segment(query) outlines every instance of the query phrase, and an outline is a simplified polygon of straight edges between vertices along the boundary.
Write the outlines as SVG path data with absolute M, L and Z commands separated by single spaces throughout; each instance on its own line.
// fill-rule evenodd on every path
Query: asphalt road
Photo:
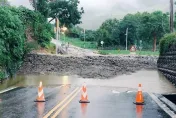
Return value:
M 82 87 L 67 85 L 61 85 L 59 86 L 45 87 L 44 90 L 46 102 L 44 103 L 38 103 L 34 102 L 37 96 L 37 87 L 32 87 L 18 88 L 8 92 L 0 94 L 0 99 L 2 100 L 0 104 L 0 117 L 5 118 L 43 118 L 41 117 L 48 118 L 46 117 L 53 118 L 110 118 L 170 118 L 164 111 L 160 109 L 158 105 L 151 99 L 147 93 L 144 93 L 144 97 L 146 105 L 142 106 L 137 106 L 133 104 L 135 97 L 135 92 L 130 92 L 122 91 L 118 88 L 105 87 L 95 86 L 87 86 L 88 92 L 88 98 L 91 102 L 88 104 L 81 104 L 78 102 L 80 99 L 80 93 L 81 95 L 80 88 Z

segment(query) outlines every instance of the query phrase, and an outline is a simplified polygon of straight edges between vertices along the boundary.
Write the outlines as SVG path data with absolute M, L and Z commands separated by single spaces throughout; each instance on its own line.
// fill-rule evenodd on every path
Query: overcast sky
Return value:
M 169 10 L 169 1 L 171 0 L 80 0 L 80 6 L 82 6 L 84 8 L 85 12 L 82 17 L 82 22 L 83 22 L 80 26 L 84 28 L 91 29 L 96 29 L 100 26 L 102 22 L 109 18 L 116 18 L 121 19 L 125 15 L 128 13 L 135 13 L 138 11 L 148 11 L 150 12 L 156 10 L 161 10 L 165 12 L 168 12 Z M 31 8 L 30 3 L 29 5 L 29 0 L 9 0 L 12 6 L 13 5 L 17 6 L 21 5 Z

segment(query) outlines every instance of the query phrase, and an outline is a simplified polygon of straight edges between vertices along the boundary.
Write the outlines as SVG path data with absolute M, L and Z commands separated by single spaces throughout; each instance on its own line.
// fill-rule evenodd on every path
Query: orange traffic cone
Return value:
M 35 102 L 45 102 L 44 94 L 43 89 L 42 82 L 40 82 L 38 89 L 38 94 L 37 98 Z
M 82 87 L 81 101 L 80 99 L 79 103 L 90 103 L 90 101 L 88 99 L 87 91 L 85 82 L 83 86 Z
M 140 105 L 144 105 L 144 101 L 142 91 L 141 84 L 139 84 L 138 91 L 136 97 L 136 102 L 134 104 Z

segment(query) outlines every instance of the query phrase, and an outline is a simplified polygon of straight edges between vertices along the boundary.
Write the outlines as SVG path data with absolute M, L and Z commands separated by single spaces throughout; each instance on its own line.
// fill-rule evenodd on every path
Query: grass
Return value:
M 37 53 L 41 53 L 50 54 L 55 54 L 56 53 L 56 49 L 55 44 L 51 43 L 47 45 L 46 48 L 42 48 L 41 46 L 38 46 L 38 48 L 34 50 L 33 51 Z
M 121 54 L 125 55 L 126 53 L 126 55 L 131 53 L 129 52 L 131 51 L 121 50 L 100 50 L 102 51 L 98 51 L 100 52 L 108 54 Z
M 152 51 L 137 51 L 136 54 L 141 55 L 145 55 L 152 56 L 150 55 L 159 56 L 159 51 L 154 52 Z
M 52 54 L 55 54 L 56 53 L 56 49 L 55 44 L 51 43 L 47 46 L 47 50 L 46 48 L 47 52 L 48 52 Z
M 84 48 L 84 41 L 81 41 L 79 38 L 75 38 L 65 37 L 65 41 L 63 36 L 62 35 L 61 39 L 62 41 L 67 42 L 68 42 L 73 45 L 79 47 Z M 85 41 L 85 48 L 88 49 L 96 49 L 96 43 L 92 42 Z
M 65 37 L 65 41 L 64 38 L 64 36 L 61 36 L 61 40 L 65 42 L 68 42 L 73 45 L 79 47 L 84 48 L 84 41 L 82 41 L 78 38 L 75 38 Z M 98 50 L 99 54 L 106 55 L 112 54 L 115 55 L 126 55 L 130 54 L 130 53 L 129 49 L 128 51 L 124 50 Z M 144 55 L 151 56 L 149 55 L 159 56 L 159 52 L 158 51 L 154 52 L 150 51 L 136 51 L 136 54 L 139 55 Z M 91 42 L 85 41 L 85 48 L 87 49 L 91 49 L 96 50 L 96 44 L 95 42 Z
M 105 55 L 111 54 L 118 55 L 118 54 L 122 55 L 126 55 L 130 54 L 130 51 L 122 50 L 99 50 L 99 53 Z M 151 56 L 149 55 L 159 56 L 159 52 L 158 51 L 154 52 L 150 51 L 136 51 L 136 54 L 139 55 L 144 55 Z

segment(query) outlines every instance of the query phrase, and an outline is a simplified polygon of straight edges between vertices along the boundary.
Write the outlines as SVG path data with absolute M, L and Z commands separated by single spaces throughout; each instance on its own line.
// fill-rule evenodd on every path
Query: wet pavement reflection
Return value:
M 85 103 L 81 103 L 81 109 L 83 118 L 85 117 L 87 110 L 87 105 L 89 104 Z
M 143 109 L 143 105 L 136 105 L 136 118 L 144 118 L 142 117 Z
M 36 102 L 38 114 L 38 118 L 42 118 L 44 114 L 45 106 L 45 102 Z

